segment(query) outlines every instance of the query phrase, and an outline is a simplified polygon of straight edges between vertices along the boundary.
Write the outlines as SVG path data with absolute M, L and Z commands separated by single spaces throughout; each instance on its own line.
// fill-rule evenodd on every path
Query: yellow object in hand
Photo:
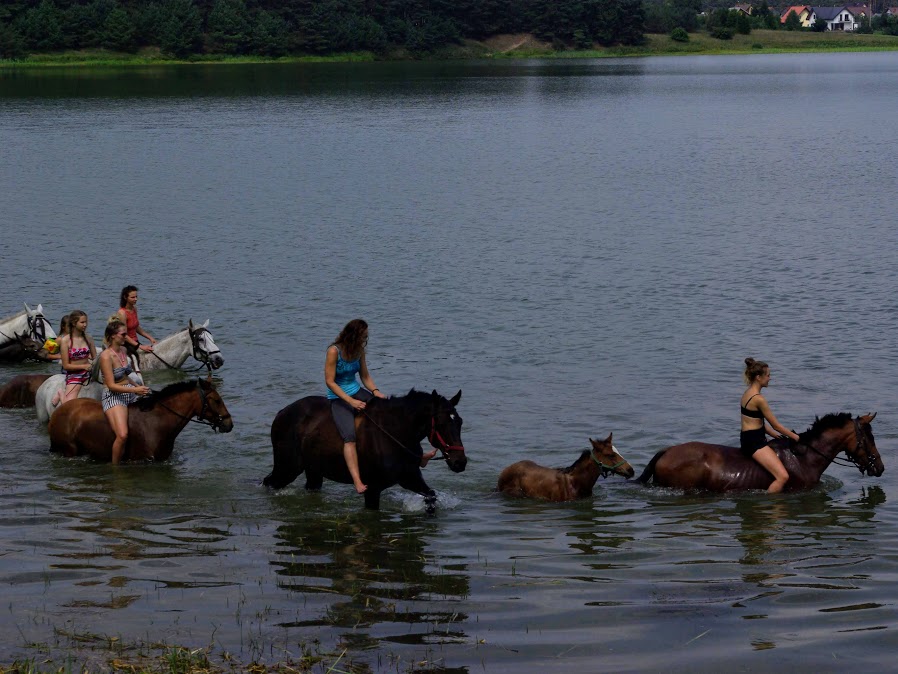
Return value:
M 47 352 L 51 354 L 55 354 L 59 352 L 59 346 L 57 342 L 53 339 L 47 339 L 44 344 L 43 347 Z

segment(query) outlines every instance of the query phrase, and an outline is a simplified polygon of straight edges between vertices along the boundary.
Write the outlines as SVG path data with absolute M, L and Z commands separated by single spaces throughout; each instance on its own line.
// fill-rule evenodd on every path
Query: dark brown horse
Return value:
M 853 419 L 850 413 L 827 415 L 816 420 L 809 430 L 800 435 L 800 441 L 796 443 L 781 439 L 772 441 L 770 445 L 781 459 L 789 474 L 786 491 L 808 490 L 818 484 L 820 477 L 840 452 L 844 451 L 849 459 L 861 472 L 871 476 L 880 476 L 885 469 L 876 447 L 871 427 L 875 413 Z M 720 492 L 754 489 L 766 489 L 774 479 L 759 463 L 741 454 L 738 448 L 695 442 L 670 447 L 657 453 L 637 481 L 647 484 L 652 478 L 655 485 L 680 489 L 699 489 Z
M 618 454 L 612 444 L 612 433 L 603 441 L 589 440 L 592 446 L 590 450 L 584 450 L 580 456 L 570 467 L 561 469 L 548 468 L 527 460 L 517 462 L 505 468 L 500 475 L 496 490 L 512 496 L 535 498 L 558 502 L 587 498 L 592 495 L 594 485 L 600 475 L 605 478 L 610 474 L 617 474 L 630 479 L 634 474 L 634 470 L 624 458 Z
M 461 439 L 462 421 L 455 408 L 461 397 L 461 390 L 450 401 L 434 391 L 430 394 L 413 390 L 406 395 L 387 399 L 373 398 L 356 420 L 358 457 L 361 478 L 368 488 L 364 493 L 366 509 L 379 509 L 381 492 L 395 484 L 425 496 L 425 508 L 430 514 L 435 510 L 436 494 L 424 481 L 421 472 L 422 451 L 420 443 L 426 436 L 431 445 L 440 451 L 452 472 L 464 472 L 467 461 Z M 324 478 L 346 484 L 353 483 L 342 452 L 343 443 L 331 414 L 330 401 L 322 396 L 310 396 L 297 401 L 278 412 L 271 427 L 274 462 L 273 471 L 262 480 L 265 485 L 278 489 L 292 483 L 303 471 L 306 475 L 306 489 L 319 490 Z
M 131 404 L 128 409 L 128 423 L 129 435 L 123 459 L 135 461 L 164 461 L 171 455 L 176 437 L 191 420 L 211 426 L 215 431 L 230 432 L 233 427 L 232 419 L 222 399 L 209 380 L 200 379 L 172 384 Z M 110 461 L 112 457 L 112 446 L 115 436 L 104 413 L 100 402 L 89 398 L 78 398 L 62 404 L 50 419 L 49 430 L 52 451 L 60 452 L 69 457 L 86 454 L 97 460 Z
M 12 379 L 0 388 L 0 408 L 10 408 L 31 407 L 35 406 L 35 396 L 38 389 L 52 374 L 33 374 L 31 375 L 18 375 Z
M 15 334 L 13 339 L 0 345 L 0 362 L 5 363 L 16 363 L 28 360 L 47 362 L 51 361 L 47 350 L 43 347 L 43 343 L 38 342 L 29 336 Z

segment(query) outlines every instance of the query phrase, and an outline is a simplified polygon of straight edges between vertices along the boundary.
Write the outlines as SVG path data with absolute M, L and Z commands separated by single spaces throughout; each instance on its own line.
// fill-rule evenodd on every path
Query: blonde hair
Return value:
M 743 375 L 745 380 L 748 385 L 751 385 L 756 378 L 763 376 L 769 367 L 767 363 L 750 358 L 745 359 L 746 368 Z

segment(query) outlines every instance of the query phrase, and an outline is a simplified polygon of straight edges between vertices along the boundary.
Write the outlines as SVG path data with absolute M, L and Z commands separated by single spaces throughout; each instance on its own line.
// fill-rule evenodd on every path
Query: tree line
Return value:
M 50 53 L 70 49 L 106 49 L 130 53 L 144 47 L 157 47 L 168 55 L 183 58 L 198 54 L 260 55 L 274 57 L 290 54 L 325 54 L 364 50 L 381 53 L 402 48 L 413 55 L 429 53 L 467 38 L 482 39 L 497 34 L 527 32 L 558 47 L 586 48 L 593 45 L 638 44 L 644 40 L 644 12 L 641 0 L 5 0 L 0 6 L 0 58 L 17 58 L 30 53 Z

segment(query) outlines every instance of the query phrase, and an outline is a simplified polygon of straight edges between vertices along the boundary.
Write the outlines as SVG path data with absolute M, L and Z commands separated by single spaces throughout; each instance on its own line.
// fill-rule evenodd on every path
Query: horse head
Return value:
M 432 446 L 440 450 L 450 469 L 456 473 L 465 471 L 467 461 L 463 444 L 461 438 L 462 419 L 458 414 L 455 408 L 461 397 L 461 390 L 449 401 L 434 390 L 432 394 L 432 410 L 428 438 Z
M 202 400 L 202 408 L 198 416 L 201 419 L 208 422 L 216 431 L 220 431 L 226 433 L 231 432 L 233 428 L 233 420 L 223 400 L 215 388 L 210 378 L 208 379 L 198 379 L 198 386 Z
M 630 464 L 617 452 L 612 443 L 612 432 L 604 441 L 599 441 L 589 438 L 592 448 L 590 452 L 590 456 L 595 463 L 599 465 L 603 477 L 613 473 L 617 474 L 629 479 L 634 476 L 634 470 Z
M 849 439 L 845 452 L 850 459 L 858 468 L 862 474 L 879 477 L 884 471 L 884 465 L 875 444 L 871 424 L 877 413 L 872 413 L 853 419 L 853 429 L 854 449 Z
M 190 336 L 192 347 L 192 354 L 195 359 L 209 366 L 213 369 L 217 370 L 223 365 L 224 361 L 211 333 L 207 328 L 209 320 L 200 326 L 195 326 L 190 319 L 188 326 L 188 331 Z
M 49 353 L 45 345 L 47 342 L 38 342 L 29 335 L 21 335 L 17 333 L 14 336 L 17 343 L 24 353 L 24 358 L 30 360 L 35 360 L 47 362 L 51 362 L 53 360 L 49 357 Z
M 31 309 L 27 304 L 24 304 L 26 312 L 26 318 L 28 326 L 28 335 L 41 344 L 44 344 L 47 339 L 56 339 L 57 336 L 48 320 L 44 317 L 41 303 L 35 309 Z

